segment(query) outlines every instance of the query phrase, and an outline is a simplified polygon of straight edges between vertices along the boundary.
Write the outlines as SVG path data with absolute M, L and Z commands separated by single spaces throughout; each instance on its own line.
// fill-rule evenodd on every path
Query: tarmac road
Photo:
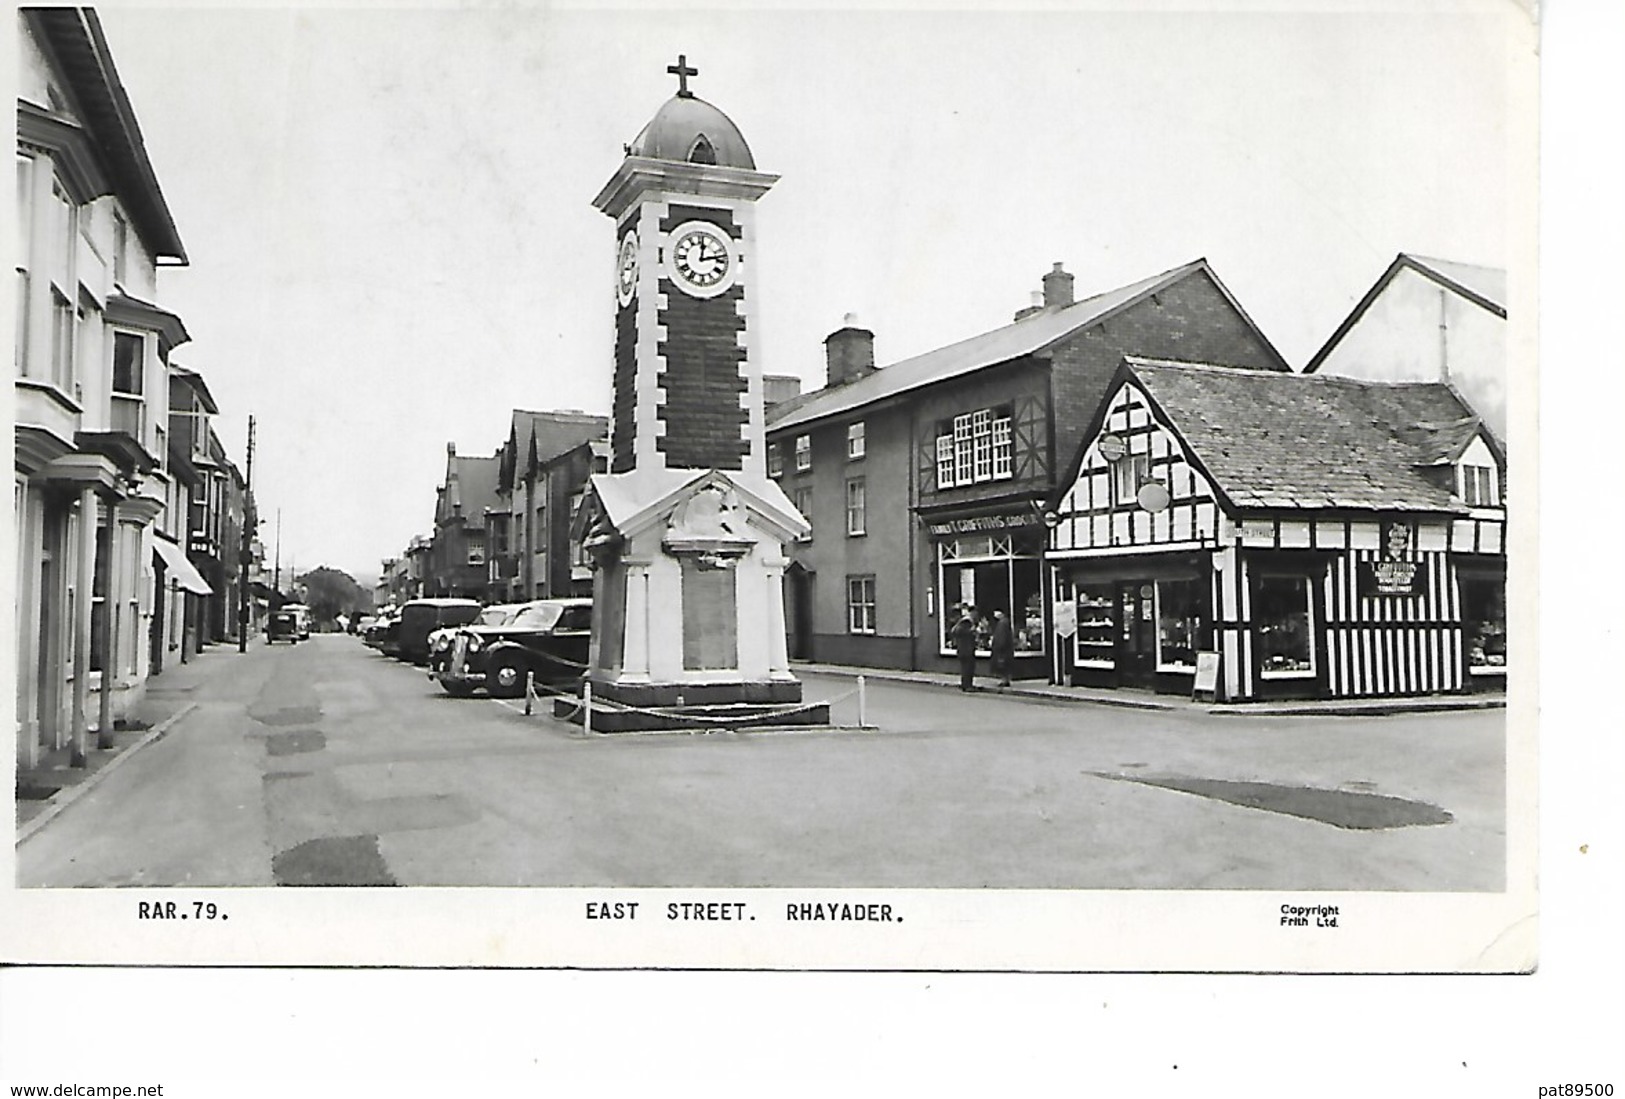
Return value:
M 814 886 L 1499 891 L 1505 858 L 1504 710 L 1352 717 L 1267 717 L 1145 711 L 870 681 L 867 714 L 878 730 L 593 736 L 513 703 L 448 697 L 418 669 L 382 657 L 347 635 L 317 635 L 308 642 L 208 657 L 210 675 L 153 680 L 153 695 L 184 692 L 198 707 L 18 846 L 21 886 L 294 885 Z M 807 699 L 836 699 L 835 720 L 856 720 L 850 678 L 806 675 Z

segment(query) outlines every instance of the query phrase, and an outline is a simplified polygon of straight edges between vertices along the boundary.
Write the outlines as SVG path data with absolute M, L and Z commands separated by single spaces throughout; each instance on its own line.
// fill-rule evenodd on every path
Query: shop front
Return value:
M 1210 582 L 1203 554 L 1177 553 L 1058 562 L 1055 571 L 1057 606 L 1070 604 L 1074 611 L 1057 616 L 1076 628 L 1071 637 L 1061 639 L 1058 680 L 1078 686 L 1142 688 L 1167 693 L 1191 693 L 1197 654 L 1211 641 Z
M 1039 678 L 1049 673 L 1042 572 L 1044 526 L 1029 506 L 1018 512 L 932 520 L 929 524 L 933 574 L 926 604 L 936 623 L 937 656 L 944 662 L 955 657 L 951 636 L 961 605 L 970 606 L 977 625 L 977 654 L 984 661 L 992 658 L 991 642 L 997 611 L 1010 620 L 1014 647 L 1013 674 L 1015 678 Z
M 1462 627 L 1462 644 L 1467 690 L 1503 692 L 1506 688 L 1507 663 L 1506 567 L 1504 558 L 1494 559 L 1458 555 L 1454 562 L 1459 587 Z
M 1429 384 L 1384 387 L 1130 359 L 1075 462 L 1071 485 L 1054 500 L 1046 560 L 1052 573 L 1054 678 L 1082 686 L 1192 693 L 1198 665 L 1212 669 L 1211 691 L 1221 700 L 1389 697 L 1504 689 L 1507 659 L 1505 515 L 1496 486 L 1502 471 L 1474 463 L 1491 460 L 1482 428 L 1446 387 Z M 1362 454 L 1358 475 L 1321 455 Z

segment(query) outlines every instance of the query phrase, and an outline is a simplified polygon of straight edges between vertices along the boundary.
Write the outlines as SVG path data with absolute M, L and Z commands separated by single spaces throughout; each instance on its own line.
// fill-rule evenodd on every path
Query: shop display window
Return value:
M 1504 674 L 1506 669 L 1506 619 L 1504 578 L 1473 578 L 1462 576 L 1461 581 L 1464 644 L 1469 674 L 1482 675 Z
M 1159 671 L 1194 673 L 1201 629 L 1201 584 L 1195 579 L 1157 581 L 1156 585 L 1157 635 L 1157 667 Z
M 943 607 L 939 619 L 940 654 L 953 655 L 951 632 L 959 617 L 959 605 L 969 603 L 974 609 L 978 631 L 977 650 L 981 656 L 990 656 L 994 610 L 1002 610 L 1011 621 L 1016 655 L 1043 653 L 1045 649 L 1039 547 L 1032 540 L 1006 535 L 974 535 L 939 542 L 939 588 Z
M 1115 594 L 1112 585 L 1083 585 L 1076 590 L 1077 632 L 1075 636 L 1075 663 L 1081 667 L 1110 668 L 1115 666 L 1114 654 L 1113 611 Z
M 1309 578 L 1301 576 L 1264 576 L 1259 579 L 1254 599 L 1253 616 L 1257 627 L 1261 658 L 1261 675 L 1266 678 L 1308 678 L 1315 674 L 1313 642 L 1312 589 Z

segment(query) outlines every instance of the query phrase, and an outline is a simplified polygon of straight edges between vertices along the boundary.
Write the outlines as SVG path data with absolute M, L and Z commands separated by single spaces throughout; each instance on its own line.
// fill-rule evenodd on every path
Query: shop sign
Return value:
M 1392 522 L 1383 524 L 1380 557 L 1375 561 L 1361 562 L 1359 573 L 1360 596 L 1367 597 L 1413 596 L 1421 594 L 1419 583 L 1420 564 L 1413 559 L 1411 551 L 1411 534 L 1409 526 L 1403 522 Z
M 930 524 L 930 532 L 937 536 L 1020 529 L 1040 525 L 1038 517 L 1023 513 L 1006 515 L 992 515 L 962 518 Z

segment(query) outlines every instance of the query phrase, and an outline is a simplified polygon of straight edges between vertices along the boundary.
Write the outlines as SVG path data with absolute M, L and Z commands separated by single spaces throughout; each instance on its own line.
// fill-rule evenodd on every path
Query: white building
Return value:
M 1400 253 L 1323 346 L 1305 366 L 1304 373 L 1322 373 L 1371 381 L 1444 382 L 1457 392 L 1503 446 L 1507 439 L 1506 394 L 1506 319 L 1507 279 L 1504 270 Z
M 168 354 L 189 338 L 179 318 L 156 304 L 158 267 L 186 264 L 186 255 L 143 145 L 142 136 L 95 13 L 87 9 L 37 8 L 20 12 L 17 163 L 18 239 L 15 354 L 16 678 L 19 761 L 33 767 L 43 753 L 69 746 L 82 758 L 90 727 L 107 730 L 144 691 L 150 665 L 151 619 L 156 610 L 154 522 L 173 498 L 168 456 Z

